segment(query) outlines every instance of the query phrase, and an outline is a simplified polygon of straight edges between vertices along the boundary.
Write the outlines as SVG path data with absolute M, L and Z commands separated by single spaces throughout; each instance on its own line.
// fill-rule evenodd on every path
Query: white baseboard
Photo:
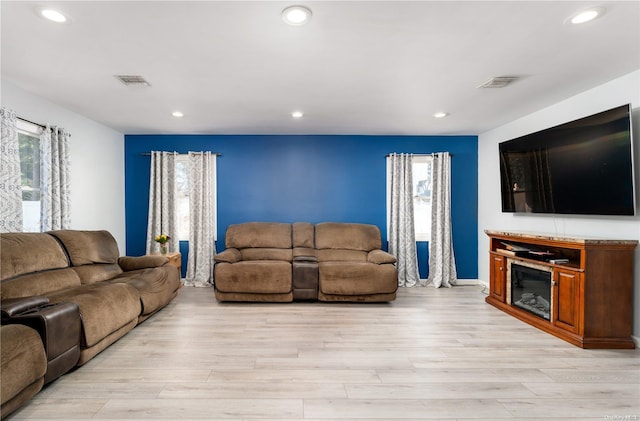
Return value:
M 478 279 L 457 279 L 455 285 L 460 286 L 486 285 L 487 289 L 488 288 L 488 284 L 486 284 L 482 281 Z M 422 284 L 426 285 L 428 281 L 427 279 L 420 279 L 421 284 Z
M 465 286 L 476 285 L 480 285 L 480 280 L 478 279 L 457 279 L 456 281 L 456 285 L 459 286 Z

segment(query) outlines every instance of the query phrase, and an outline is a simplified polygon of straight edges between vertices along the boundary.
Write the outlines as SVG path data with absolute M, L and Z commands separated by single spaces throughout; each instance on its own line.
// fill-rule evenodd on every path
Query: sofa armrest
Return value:
M 126 272 L 136 270 L 148 268 L 160 267 L 169 262 L 169 258 L 159 255 L 147 255 L 145 256 L 139 256 L 135 257 L 129 256 L 123 256 L 118 259 L 118 263 L 122 270 Z
M 215 255 L 213 260 L 217 263 L 223 262 L 228 263 L 235 263 L 241 261 L 242 257 L 240 251 L 235 248 L 228 248 L 222 252 Z
M 393 264 L 398 260 L 392 255 L 382 250 L 376 249 L 378 250 L 373 250 L 368 253 L 367 260 L 368 262 L 378 264 Z
M 41 306 L 49 303 L 49 298 L 42 296 L 32 296 L 28 297 L 3 300 L 0 305 L 2 321 L 5 321 L 21 313 Z

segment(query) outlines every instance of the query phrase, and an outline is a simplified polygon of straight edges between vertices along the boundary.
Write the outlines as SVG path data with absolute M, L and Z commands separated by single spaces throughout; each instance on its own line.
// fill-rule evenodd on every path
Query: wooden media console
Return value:
M 632 338 L 633 302 L 633 277 L 634 251 L 639 241 L 634 240 L 616 240 L 589 238 L 565 238 L 549 235 L 485 230 L 490 240 L 490 290 L 486 302 L 511 315 L 542 330 L 582 348 L 636 348 Z

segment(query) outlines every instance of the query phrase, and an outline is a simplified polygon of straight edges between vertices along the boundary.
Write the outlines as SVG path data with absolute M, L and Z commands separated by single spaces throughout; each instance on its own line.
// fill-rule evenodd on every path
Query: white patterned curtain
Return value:
M 457 274 L 452 240 L 451 221 L 451 177 L 450 166 L 451 159 L 449 153 L 436 153 L 432 165 L 432 219 L 431 240 L 429 244 L 429 275 L 428 282 L 432 283 L 434 287 L 438 288 L 442 286 L 449 287 L 456 284 Z
M 0 110 L 0 129 L 1 133 L 0 148 L 0 232 L 21 232 L 23 228 L 21 177 L 18 135 L 16 125 L 16 117 L 15 112 L 2 107 Z
M 57 230 L 70 228 L 70 190 L 69 167 L 69 152 L 70 134 L 64 129 L 47 125 L 43 130 L 40 136 L 41 176 L 41 231 Z
M 168 235 L 171 238 L 167 244 L 169 253 L 179 251 L 179 242 L 176 229 L 176 221 L 175 202 L 176 194 L 175 171 L 175 164 L 176 152 L 166 152 L 152 151 L 151 156 L 150 185 L 149 192 L 149 205 L 146 248 L 146 254 L 160 253 L 160 244 L 155 241 L 155 237 L 162 234 Z
M 216 155 L 209 152 L 189 152 L 189 198 L 190 220 L 189 247 L 185 285 L 200 287 L 212 286 L 213 280 L 213 269 L 215 250 L 215 236 L 216 226 L 215 222 L 216 172 Z
M 417 255 L 414 225 L 413 198 L 412 154 L 397 154 L 393 153 L 388 156 L 388 164 L 390 175 L 390 205 L 389 228 L 389 252 L 396 257 L 397 261 L 396 265 L 398 273 L 398 285 L 402 287 L 412 287 L 420 284 L 417 263 Z

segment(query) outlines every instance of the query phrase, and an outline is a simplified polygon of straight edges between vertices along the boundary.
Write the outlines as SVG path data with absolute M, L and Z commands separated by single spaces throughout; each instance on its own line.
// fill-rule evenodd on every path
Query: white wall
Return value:
M 2 106 L 14 110 L 18 116 L 40 124 L 50 124 L 63 127 L 71 133 L 70 157 L 71 205 L 71 217 L 72 229 L 106 229 L 116 238 L 121 254 L 125 253 L 124 159 L 124 135 L 98 123 L 26 91 L 3 79 L 0 91 Z
M 479 213 L 478 217 L 479 237 L 478 257 L 480 281 L 488 284 L 489 269 L 488 246 L 488 238 L 484 233 L 484 229 L 493 229 L 517 231 L 531 231 L 554 234 L 560 236 L 595 236 L 616 239 L 631 239 L 640 240 L 640 216 L 632 217 L 594 217 L 549 215 L 545 216 L 517 215 L 501 213 L 498 143 L 526 134 L 537 131 L 621 105 L 631 103 L 633 112 L 633 134 L 635 145 L 636 196 L 637 204 L 640 204 L 640 104 L 640 70 L 638 70 L 505 125 L 479 135 L 478 157 L 479 161 Z M 640 337 L 640 246 L 635 254 L 634 312 L 634 337 Z

